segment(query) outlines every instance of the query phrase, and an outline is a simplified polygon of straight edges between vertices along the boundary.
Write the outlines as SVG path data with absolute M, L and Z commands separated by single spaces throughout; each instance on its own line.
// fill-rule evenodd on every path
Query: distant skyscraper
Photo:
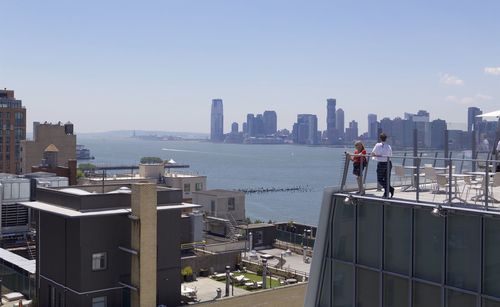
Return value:
M 439 119 L 437 119 L 431 122 L 431 147 L 434 149 L 442 149 L 444 148 L 445 140 L 444 138 L 447 127 L 446 121 Z
M 375 114 L 368 114 L 368 133 L 369 139 L 377 139 L 378 137 L 378 130 L 377 115 Z
M 252 113 L 248 114 L 247 113 L 246 129 L 247 135 L 251 137 L 251 136 L 255 136 L 255 127 L 254 122 L 255 118 L 254 114 L 250 114 Z
M 345 117 L 344 112 L 342 108 L 340 108 L 336 110 L 336 129 L 340 138 L 344 138 L 345 126 L 344 115 Z
M 223 125 L 223 103 L 222 99 L 213 99 L 212 101 L 211 114 L 211 133 L 210 137 L 211 141 L 219 142 L 224 140 Z
M 294 132 L 293 130 L 294 138 L 294 142 L 300 144 L 307 144 L 314 145 L 318 144 L 318 138 L 317 117 L 316 115 L 308 114 L 299 114 L 297 117 L 297 122 L 294 126 Z
M 345 140 L 350 142 L 355 140 L 357 139 L 359 134 L 358 129 L 358 123 L 354 120 L 349 123 L 349 127 L 347 128 L 346 129 L 345 136 Z
M 277 130 L 277 115 L 275 111 L 266 111 L 263 113 L 264 129 L 264 133 L 267 135 L 272 135 L 276 134 Z
M 336 99 L 330 98 L 328 99 L 327 100 L 327 130 L 334 129 L 336 128 Z
M 254 120 L 254 125 L 255 135 L 253 136 L 262 136 L 265 134 L 264 131 L 264 122 L 263 115 L 261 114 L 257 114 Z
M 233 122 L 231 126 L 231 133 L 236 134 L 238 133 L 239 127 L 238 123 L 237 122 Z
M 478 124 L 482 119 L 477 117 L 477 116 L 482 114 L 482 112 L 479 108 L 475 107 L 470 107 L 469 106 L 468 111 L 467 130 L 469 133 L 473 131 L 473 126 Z
M 334 144 L 336 140 L 336 131 L 335 133 L 336 127 L 336 99 L 332 98 L 328 98 L 330 99 L 327 99 L 327 133 L 328 143 L 330 144 Z
M 4 148 L 0 153 L 0 172 L 7 173 L 19 173 L 21 168 L 20 163 L 20 146 L 21 140 L 25 140 L 26 136 L 26 110 L 22 105 L 22 101 L 15 98 L 13 90 L 3 89 L 5 90 L 0 90 L 0 106 L 2 107 L 0 110 L 0 129 L 4 128 L 3 133 L 0 137 L 0 149 Z

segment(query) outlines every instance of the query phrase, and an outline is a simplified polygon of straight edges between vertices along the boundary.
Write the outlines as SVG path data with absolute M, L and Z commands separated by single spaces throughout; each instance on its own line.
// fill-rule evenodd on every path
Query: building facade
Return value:
M 264 125 L 264 131 L 265 135 L 275 135 L 277 132 L 277 115 L 275 111 L 264 111 L 263 115 Z
M 14 91 L 5 89 L 0 91 L 0 157 L 1 161 L 0 166 L 0 173 L 20 173 L 21 167 L 21 143 L 26 137 L 26 109 L 22 105 L 22 101 L 15 98 Z
M 467 119 L 467 132 L 471 134 L 473 130 L 478 128 L 477 126 L 479 122 L 483 121 L 482 120 L 481 118 L 476 116 L 483 114 L 482 113 L 481 109 L 480 109 L 476 107 L 470 107 L 468 108 Z
M 223 103 L 222 99 L 213 99 L 211 109 L 211 121 L 210 140 L 216 142 L 220 142 L 224 140 L 224 129 L 223 124 L 224 126 L 223 113 Z
M 345 116 L 344 112 L 342 108 L 340 108 L 336 110 L 336 128 L 339 138 L 344 139 L 345 137 Z
M 378 137 L 378 128 L 377 115 L 375 114 L 368 114 L 368 135 L 369 139 L 374 140 L 376 140 Z
M 36 211 L 37 217 L 37 294 L 39 306 L 74 306 L 156 306 L 162 304 L 169 306 L 179 306 L 181 297 L 180 252 L 181 213 L 183 209 L 200 206 L 182 203 L 181 191 L 144 183 L 131 185 L 81 186 L 73 188 L 38 188 L 36 201 L 21 204 Z
M 58 149 L 57 162 L 57 166 L 68 167 L 68 160 L 76 160 L 76 145 L 77 139 L 73 129 L 73 124 L 69 123 L 63 124 L 59 123 L 55 124 L 44 122 L 46 123 L 33 122 L 33 140 L 25 140 L 21 142 L 21 167 L 20 172 L 24 174 L 32 172 L 32 167 L 41 165 L 45 150 L 52 144 L 54 146 Z
M 234 219 L 237 221 L 241 221 L 246 218 L 245 209 L 245 194 L 242 192 L 218 189 L 209 190 L 192 193 L 193 199 L 193 203 L 198 204 L 202 206 L 201 210 L 205 212 L 207 215 L 218 218 L 227 219 Z
M 336 128 L 336 99 L 332 98 L 328 98 L 330 99 L 327 99 L 327 119 L 326 117 L 327 125 L 327 131 L 326 129 L 328 142 L 330 144 L 334 144 L 336 137 L 336 132 L 335 134 Z
M 294 143 L 300 144 L 317 145 L 319 142 L 317 120 L 317 116 L 312 114 L 299 114 L 297 117 L 297 123 L 294 124 L 293 133 L 294 139 Z
M 176 188 L 182 190 L 183 196 L 183 201 L 190 202 L 193 200 L 193 193 L 198 192 L 206 191 L 207 181 L 207 176 L 196 175 L 177 173 L 167 173 L 164 177 L 164 181 L 165 185 L 172 188 Z
M 500 307 L 500 264 L 498 260 L 500 233 L 500 216 L 498 212 L 443 206 L 447 214 L 432 214 L 435 204 L 370 197 L 355 197 L 353 203 L 345 202 L 346 193 L 337 193 L 333 188 L 325 189 L 305 306 L 357 306 L 380 307 L 384 306 L 443 307 Z

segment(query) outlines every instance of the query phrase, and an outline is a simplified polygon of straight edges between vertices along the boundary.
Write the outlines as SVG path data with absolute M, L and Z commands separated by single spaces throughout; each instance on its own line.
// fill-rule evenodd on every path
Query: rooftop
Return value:
M 38 210 L 64 216 L 70 218 L 77 218 L 95 216 L 114 215 L 127 214 L 131 214 L 131 209 L 125 208 L 121 208 L 104 210 L 84 211 L 80 211 L 43 202 L 37 201 L 33 201 L 29 202 L 18 202 L 22 205 L 35 210 Z M 202 206 L 188 203 L 180 203 L 174 204 L 157 206 L 157 211 L 168 210 L 178 210 L 199 208 Z
M 244 192 L 230 190 L 218 189 L 211 189 L 213 190 L 199 191 L 193 192 L 193 194 L 198 194 L 214 196 L 219 197 L 231 197 L 237 195 L 244 195 Z

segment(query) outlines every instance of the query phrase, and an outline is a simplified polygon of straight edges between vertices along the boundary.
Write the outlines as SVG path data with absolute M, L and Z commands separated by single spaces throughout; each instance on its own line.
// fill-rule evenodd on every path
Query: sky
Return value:
M 278 115 L 278 128 L 291 129 L 298 113 L 318 114 L 319 129 L 326 129 L 326 99 L 332 97 L 345 112 L 345 121 L 358 120 L 361 132 L 366 130 L 368 112 L 391 118 L 422 109 L 429 110 L 432 119 L 440 118 L 455 123 L 465 123 L 468 106 L 478 106 L 486 112 L 500 109 L 500 1 L 486 1 L 332 1 L 259 0 L 161 1 L 70 1 L 0 0 L 0 88 L 12 89 L 27 108 L 27 121 L 74 122 L 77 133 L 130 129 L 194 132 L 210 132 L 210 105 L 213 98 L 224 99 L 224 131 L 229 131 L 232 122 L 243 123 L 247 113 L 261 113 L 266 110 L 275 110 Z

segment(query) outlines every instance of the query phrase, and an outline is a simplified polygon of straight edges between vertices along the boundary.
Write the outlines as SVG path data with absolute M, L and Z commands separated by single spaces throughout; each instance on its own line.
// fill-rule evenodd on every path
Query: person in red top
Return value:
M 355 144 L 355 148 L 354 155 L 351 156 L 351 160 L 353 161 L 353 173 L 356 177 L 357 182 L 358 186 L 358 194 L 363 195 L 365 194 L 364 190 L 363 181 L 363 170 L 366 166 L 367 162 L 366 155 L 366 151 L 364 146 L 362 142 L 360 141 L 356 141 Z

